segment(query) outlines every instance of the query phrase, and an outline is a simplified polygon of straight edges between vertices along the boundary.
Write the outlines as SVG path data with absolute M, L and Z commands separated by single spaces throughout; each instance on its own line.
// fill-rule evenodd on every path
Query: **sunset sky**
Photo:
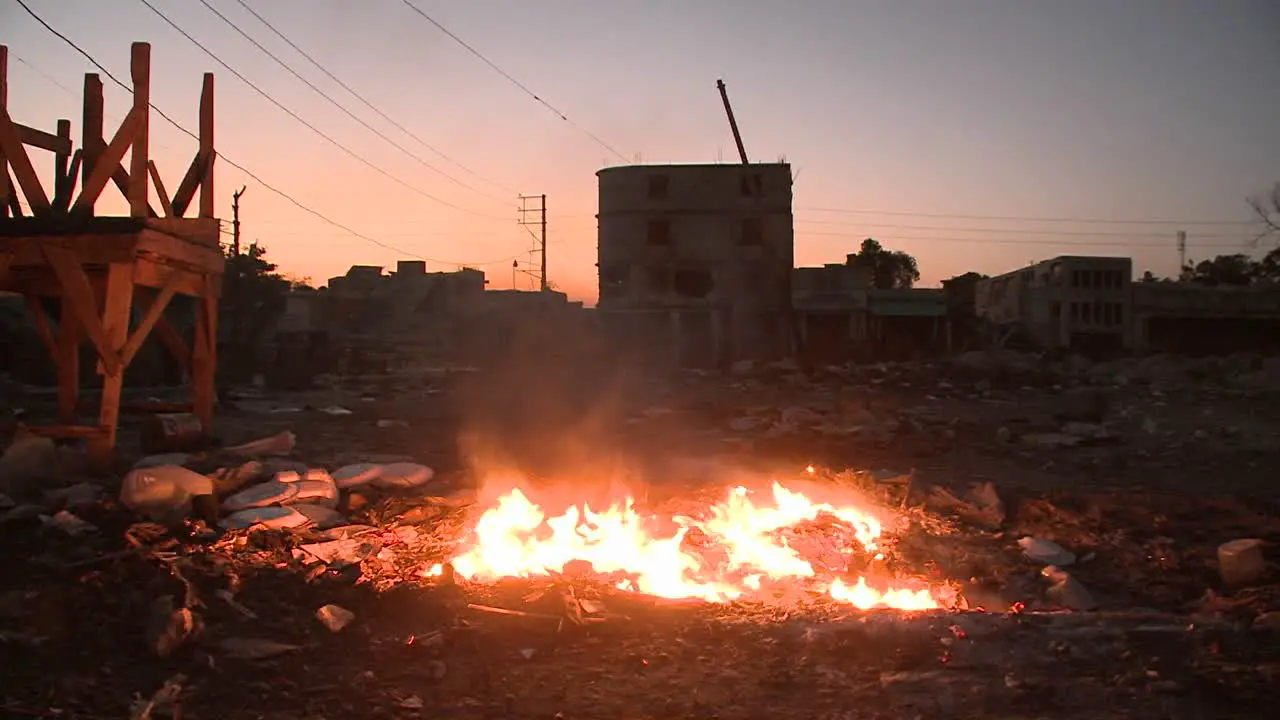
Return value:
M 399 0 L 205 0 L 230 21 L 404 151 L 376 135 L 285 70 L 197 0 L 147 0 L 211 51 L 295 114 L 370 163 L 354 159 L 248 86 L 137 0 L 24 0 L 32 9 L 127 83 L 130 41 L 152 42 L 152 101 L 186 128 L 195 129 L 202 72 L 216 73 L 217 150 L 309 208 L 391 248 L 383 247 L 310 215 L 223 161 L 216 166 L 218 213 L 229 222 L 232 190 L 248 185 L 242 204 L 243 238 L 262 242 L 284 272 L 322 282 L 353 264 L 394 265 L 398 259 L 425 258 L 436 271 L 464 264 L 482 267 L 495 288 L 512 286 L 512 259 L 529 260 L 530 236 L 517 222 L 517 193 L 548 195 L 550 278 L 574 298 L 595 301 L 596 169 L 618 163 L 736 162 L 736 152 L 714 82 L 723 76 L 752 159 L 793 163 L 797 265 L 838 262 L 869 235 L 918 257 L 924 286 L 968 270 L 995 273 L 1059 254 L 1133 255 L 1136 271 L 1177 272 L 1176 230 L 1186 229 L 1191 259 L 1248 250 L 1257 229 L 1245 200 L 1280 179 L 1280 5 L 1272 0 L 553 0 L 412 0 L 420 9 L 560 113 L 554 112 Z M 57 118 L 69 118 L 79 138 L 81 78 L 93 66 L 9 0 L 0 0 L 0 41 L 9 46 L 9 108 L 16 121 L 52 131 Z M 196 142 L 152 114 L 152 153 L 172 193 L 193 154 Z M 249 6 L 351 88 L 439 153 L 431 151 L 354 98 L 244 8 Z M 106 78 L 108 137 L 128 109 L 129 95 Z M 49 167 L 52 157 L 33 150 L 38 168 Z

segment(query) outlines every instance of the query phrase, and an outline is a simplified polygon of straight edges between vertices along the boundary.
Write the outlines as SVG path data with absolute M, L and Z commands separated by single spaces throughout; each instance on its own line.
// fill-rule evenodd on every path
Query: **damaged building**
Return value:
M 794 242 L 791 168 L 785 163 L 740 165 L 619 166 L 600 170 L 598 219 L 599 319 L 606 331 L 629 350 L 659 364 L 688 367 L 713 367 L 740 360 L 776 360 L 792 354 L 791 281 Z
M 1207 286 L 1189 282 L 1132 282 L 1132 259 L 1113 257 L 1062 256 L 977 282 L 975 293 L 975 312 L 986 324 L 993 341 L 1000 346 L 1019 335 L 1029 345 L 1043 349 L 1069 350 L 1089 354 L 1118 354 L 1122 352 L 1196 354 L 1242 352 L 1273 352 L 1280 349 L 1280 285 Z

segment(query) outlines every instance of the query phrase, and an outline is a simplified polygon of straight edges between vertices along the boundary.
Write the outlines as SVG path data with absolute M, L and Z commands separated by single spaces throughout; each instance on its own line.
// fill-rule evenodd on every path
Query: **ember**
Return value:
M 930 590 L 895 582 L 869 582 L 862 576 L 851 582 L 836 577 L 820 578 L 813 565 L 784 536 L 785 532 L 821 518 L 850 537 L 843 554 L 867 553 L 881 560 L 876 543 L 881 534 L 881 523 L 874 515 L 855 507 L 816 502 L 775 482 L 770 501 L 759 500 L 745 487 L 729 489 L 726 499 L 707 508 L 700 516 L 641 517 L 630 497 L 599 512 L 586 505 L 575 505 L 553 518 L 518 489 L 510 490 L 480 516 L 465 551 L 451 562 L 458 576 L 479 581 L 564 573 L 568 567 L 589 565 L 591 572 L 611 580 L 617 588 L 671 599 L 694 598 L 712 602 L 767 598 L 769 589 L 812 588 L 836 601 L 864 609 L 884 607 L 911 611 L 940 607 Z M 667 534 L 655 529 L 665 523 L 675 529 Z

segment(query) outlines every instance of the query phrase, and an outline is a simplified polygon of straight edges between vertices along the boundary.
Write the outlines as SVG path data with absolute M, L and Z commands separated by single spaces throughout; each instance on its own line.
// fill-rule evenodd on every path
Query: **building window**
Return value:
M 656 246 L 670 246 L 672 241 L 671 238 L 671 228 L 670 221 L 666 219 L 653 219 L 648 222 L 647 231 L 647 241 L 649 245 Z
M 1074 302 L 1070 304 L 1070 316 L 1072 322 L 1080 322 L 1081 313 L 1080 304 Z
M 742 196 L 747 197 L 759 197 L 763 195 L 763 189 L 762 176 L 758 173 L 741 176 L 740 183 L 740 191 Z
M 668 267 L 650 267 L 646 269 L 647 291 L 652 294 L 659 295 L 667 295 L 671 290 L 671 273 Z
M 669 176 L 662 174 L 656 174 L 648 176 L 648 198 L 652 200 L 667 199 L 669 191 Z
M 759 246 L 763 244 L 763 224 L 760 218 L 747 218 L 742 221 L 739 240 L 739 244 L 743 246 Z
M 1081 319 L 1084 324 L 1092 324 L 1093 321 L 1092 316 L 1092 305 L 1088 303 L 1084 303 L 1081 307 Z
M 673 288 L 676 294 L 688 298 L 700 299 L 708 296 L 715 285 L 711 271 L 704 269 L 683 269 L 675 272 L 673 280 Z
M 626 266 L 616 266 L 601 267 L 600 272 L 600 293 L 602 298 L 621 298 L 627 294 L 627 282 L 629 274 Z
M 1124 312 L 1123 305 L 1119 304 L 1114 304 L 1114 319 L 1116 325 L 1123 325 L 1124 321 Z

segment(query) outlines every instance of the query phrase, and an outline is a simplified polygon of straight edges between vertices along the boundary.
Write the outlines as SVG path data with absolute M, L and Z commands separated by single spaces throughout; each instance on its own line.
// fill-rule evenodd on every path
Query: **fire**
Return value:
M 827 515 L 851 531 L 861 549 L 880 558 L 875 541 L 881 536 L 881 523 L 872 515 L 856 508 L 820 503 L 774 482 L 771 502 L 757 502 L 745 487 L 732 488 L 723 501 L 711 506 L 702 518 L 675 516 L 666 519 L 674 531 L 664 535 L 652 529 L 660 518 L 640 516 L 630 498 L 598 512 L 586 505 L 574 506 L 552 518 L 517 488 L 505 494 L 478 519 L 469 548 L 451 562 L 458 576 L 475 580 L 538 576 L 564 572 L 569 563 L 588 563 L 595 574 L 617 578 L 616 587 L 671 599 L 694 598 L 712 602 L 725 602 L 758 594 L 765 586 L 800 580 L 820 589 L 833 599 L 863 609 L 885 607 L 912 611 L 939 607 L 929 590 L 900 587 L 874 588 L 861 576 L 851 585 L 838 578 L 824 583 L 816 577 L 815 569 L 779 532 Z

